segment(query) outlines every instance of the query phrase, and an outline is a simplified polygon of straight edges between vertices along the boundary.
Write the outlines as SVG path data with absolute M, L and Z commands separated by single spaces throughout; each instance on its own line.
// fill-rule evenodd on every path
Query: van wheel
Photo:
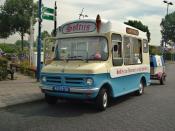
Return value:
M 107 89 L 103 88 L 99 91 L 99 92 L 96 98 L 96 106 L 99 111 L 103 111 L 107 108 L 108 104 L 108 94 Z
M 144 86 L 143 81 L 140 81 L 139 88 L 140 89 L 136 91 L 136 95 L 140 96 L 141 95 L 144 93 Z
M 162 85 L 165 85 L 166 79 L 164 75 L 163 74 L 160 80 L 160 84 Z
M 45 100 L 49 105 L 53 105 L 57 103 L 58 98 L 54 96 L 52 96 L 45 94 Z

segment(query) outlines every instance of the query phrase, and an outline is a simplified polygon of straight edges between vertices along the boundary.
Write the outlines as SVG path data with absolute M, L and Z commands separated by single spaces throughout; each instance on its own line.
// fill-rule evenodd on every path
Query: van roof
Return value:
M 128 28 L 136 30 L 139 32 L 138 35 L 139 33 L 138 37 L 143 37 L 141 38 L 147 39 L 146 34 L 146 33 L 136 28 L 130 26 L 118 21 L 111 21 L 103 19 L 101 19 L 101 24 L 100 33 L 115 32 L 122 34 L 127 34 L 126 32 L 126 28 Z M 63 28 L 65 25 L 73 23 L 84 22 L 92 22 L 96 23 L 96 19 L 76 19 L 78 20 L 69 21 L 61 25 L 59 28 Z

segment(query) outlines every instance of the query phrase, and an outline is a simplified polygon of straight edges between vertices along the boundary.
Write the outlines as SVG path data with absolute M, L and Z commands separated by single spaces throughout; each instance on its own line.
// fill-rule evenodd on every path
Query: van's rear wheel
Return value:
M 136 95 L 140 96 L 141 95 L 144 93 L 144 85 L 143 81 L 140 81 L 139 88 L 140 89 L 136 91 Z
M 108 89 L 102 88 L 99 92 L 96 98 L 96 104 L 97 108 L 99 111 L 103 111 L 107 108 L 108 104 L 108 98 L 109 96 L 107 90 Z
M 45 100 L 49 105 L 53 105 L 57 103 L 58 98 L 54 96 L 51 96 L 47 94 L 45 94 Z
M 165 85 L 166 80 L 165 75 L 162 75 L 161 80 L 160 78 L 160 83 L 161 85 Z

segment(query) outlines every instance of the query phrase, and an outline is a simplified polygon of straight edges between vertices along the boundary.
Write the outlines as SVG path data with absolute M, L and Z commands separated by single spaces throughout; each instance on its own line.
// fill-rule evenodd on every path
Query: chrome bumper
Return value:
M 91 88 L 87 89 L 76 87 L 78 88 L 74 87 L 70 87 L 69 90 L 69 92 L 65 92 L 66 93 L 74 93 L 87 94 L 92 94 L 98 92 L 99 88 Z M 55 91 L 49 87 L 41 85 L 40 86 L 40 87 L 42 90 Z M 63 92 L 63 93 L 64 93 L 64 92 Z

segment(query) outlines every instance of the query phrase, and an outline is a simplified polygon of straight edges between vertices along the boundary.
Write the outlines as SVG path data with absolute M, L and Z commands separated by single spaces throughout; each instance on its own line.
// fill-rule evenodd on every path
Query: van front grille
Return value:
M 80 77 L 76 77 L 62 76 L 46 76 L 46 82 L 49 84 L 56 84 L 60 85 L 61 83 L 61 85 L 74 86 L 84 86 L 85 84 L 85 79 Z
M 57 76 L 47 76 L 46 79 L 47 82 L 52 83 L 61 83 L 61 77 Z
M 69 77 L 66 77 L 65 79 L 65 83 L 68 84 L 83 84 L 84 83 L 84 79 L 82 78 L 75 78 L 71 77 L 73 78 Z

